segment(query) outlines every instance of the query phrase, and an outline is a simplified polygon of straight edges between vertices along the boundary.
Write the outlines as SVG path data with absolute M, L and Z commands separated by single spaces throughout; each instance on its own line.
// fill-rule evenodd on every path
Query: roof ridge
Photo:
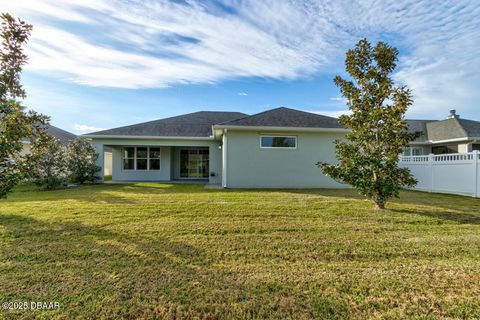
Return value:
M 281 106 L 274 108 L 270 109 L 240 118 L 227 121 L 220 123 L 217 124 L 220 125 L 224 125 L 233 122 L 257 116 L 277 110 L 282 109 L 298 112 L 306 114 L 311 115 L 328 118 L 330 119 L 334 119 L 338 121 L 338 118 L 310 112 L 305 111 L 287 107 L 283 106 Z
M 277 109 L 286 108 L 281 106 L 282 107 L 278 107 L 271 109 L 265 110 L 261 112 L 250 115 L 236 119 L 234 119 L 219 123 L 216 125 L 221 125 L 226 124 L 230 122 L 236 121 L 252 117 L 266 113 Z
M 464 132 L 465 136 L 466 137 L 470 136 L 469 135 L 467 131 L 464 127 L 459 120 L 459 118 L 455 117 L 451 118 L 456 121 L 456 122 L 460 127 L 463 132 Z

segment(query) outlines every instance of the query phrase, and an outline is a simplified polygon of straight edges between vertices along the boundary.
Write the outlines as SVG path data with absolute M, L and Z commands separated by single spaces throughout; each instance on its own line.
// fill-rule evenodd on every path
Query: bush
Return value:
M 98 173 L 101 168 L 95 164 L 98 157 L 98 155 L 90 143 L 84 139 L 78 138 L 69 142 L 66 148 L 67 156 L 67 166 L 70 176 L 71 181 L 73 182 L 82 184 L 86 182 L 94 182 L 99 178 Z
M 58 187 L 65 183 L 68 173 L 65 147 L 61 145 L 59 141 L 50 135 L 46 134 L 41 137 L 32 143 L 32 148 L 28 164 L 28 176 L 36 184 L 50 190 Z

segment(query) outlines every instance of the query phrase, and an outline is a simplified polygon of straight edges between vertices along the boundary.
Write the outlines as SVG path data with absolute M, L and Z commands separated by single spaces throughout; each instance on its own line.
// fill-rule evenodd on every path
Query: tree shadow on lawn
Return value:
M 387 205 L 388 212 L 403 213 L 414 215 L 420 215 L 432 218 L 455 222 L 461 224 L 480 224 L 480 199 L 466 196 L 437 193 L 430 193 L 418 191 L 405 190 L 400 193 L 400 198 L 392 199 Z M 357 193 L 354 189 L 309 189 L 301 190 L 294 189 L 283 191 L 300 194 L 315 195 L 353 200 L 365 200 L 365 198 Z M 398 208 L 398 205 L 404 205 L 409 207 Z M 372 210 L 375 210 L 372 202 Z
M 21 191 L 8 196 L 7 201 L 12 203 L 21 202 L 44 201 L 54 201 L 52 202 L 71 200 L 82 202 L 92 203 L 117 204 L 121 203 L 128 204 L 135 204 L 140 202 L 133 195 L 167 194 L 165 193 L 179 193 L 179 191 L 169 190 L 175 187 L 172 185 L 162 185 L 160 187 L 145 185 L 121 184 L 114 184 L 110 185 L 104 184 L 98 184 L 96 185 L 83 185 L 73 189 L 41 190 L 30 190 L 26 192 Z
M 199 297 L 210 294 L 210 260 L 202 249 L 179 242 L 160 237 L 150 238 L 144 236 L 140 229 L 137 234 L 124 234 L 112 232 L 102 228 L 84 225 L 76 222 L 56 223 L 48 223 L 29 217 L 14 215 L 0 215 L 0 225 L 3 233 L 1 251 L 3 269 L 0 273 L 0 296 L 2 301 L 59 301 L 61 306 L 60 310 L 46 311 L 53 315 L 63 315 L 89 317 L 138 317 L 150 307 L 164 308 L 153 312 L 167 312 L 169 308 L 175 309 L 178 305 L 193 304 Z M 232 282 L 218 274 L 214 276 L 225 286 L 229 286 Z
M 394 206 L 399 205 L 406 205 L 411 208 L 393 208 L 390 210 L 394 212 L 405 213 L 415 215 L 420 215 L 432 218 L 455 222 L 461 224 L 480 224 L 480 199 L 464 196 L 447 194 L 431 193 L 416 191 L 403 191 L 399 199 L 395 199 L 391 202 Z

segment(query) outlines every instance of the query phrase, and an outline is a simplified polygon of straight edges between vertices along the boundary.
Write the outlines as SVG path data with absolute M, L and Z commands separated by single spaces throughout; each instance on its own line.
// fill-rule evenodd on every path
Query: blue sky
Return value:
M 229 0 L 219 1 L 51 0 L 24 0 L 3 2 L 1 11 L 7 11 L 34 25 L 33 33 L 27 49 L 30 61 L 24 71 L 22 79 L 28 95 L 25 105 L 50 116 L 52 124 L 76 133 L 82 133 L 202 110 L 227 110 L 254 113 L 280 106 L 284 106 L 335 116 L 345 112 L 346 106 L 332 80 L 336 74 L 344 75 L 343 66 L 345 51 L 363 37 L 375 42 L 379 40 L 386 41 L 400 49 L 400 60 L 394 77 L 398 84 L 406 85 L 413 90 L 415 102 L 407 115 L 411 118 L 443 118 L 453 107 L 464 117 L 479 120 L 480 82 L 480 7 L 477 1 L 345 1 Z

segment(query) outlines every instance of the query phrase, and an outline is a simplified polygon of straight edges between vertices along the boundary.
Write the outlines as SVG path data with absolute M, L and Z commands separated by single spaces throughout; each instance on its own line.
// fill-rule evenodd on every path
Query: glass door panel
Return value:
M 180 178 L 209 178 L 209 149 L 191 149 L 180 149 Z

